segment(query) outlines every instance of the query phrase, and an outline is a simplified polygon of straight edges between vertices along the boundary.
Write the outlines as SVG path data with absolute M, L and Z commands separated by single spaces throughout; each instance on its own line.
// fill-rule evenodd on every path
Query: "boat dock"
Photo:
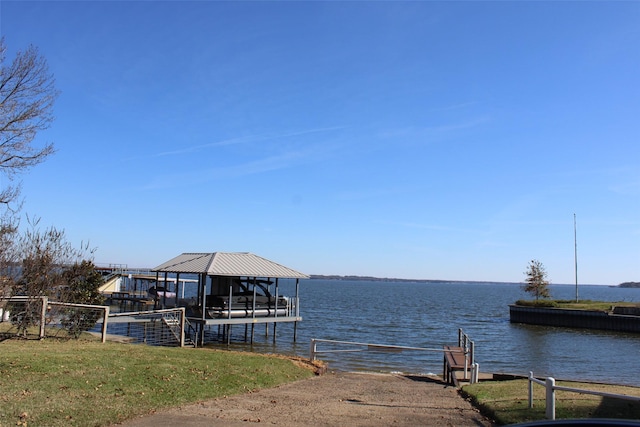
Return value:
M 269 324 L 273 324 L 273 339 L 276 340 L 276 327 L 278 323 L 293 323 L 294 330 L 293 339 L 297 337 L 297 322 L 303 321 L 299 311 L 299 279 L 309 276 L 250 253 L 234 253 L 216 252 L 211 253 L 184 253 L 147 272 L 130 273 L 122 269 L 102 272 L 107 278 L 101 290 L 118 312 L 140 312 L 141 319 L 131 323 L 156 322 L 148 313 L 158 310 L 169 309 L 184 310 L 184 332 L 194 344 L 204 345 L 207 336 L 205 332 L 217 327 L 219 336 L 230 342 L 231 328 L 235 325 L 245 325 L 245 340 L 250 326 L 252 343 L 255 324 L 265 324 L 268 332 Z M 295 296 L 280 295 L 280 284 L 281 280 L 295 280 Z M 121 318 L 117 323 L 125 322 Z

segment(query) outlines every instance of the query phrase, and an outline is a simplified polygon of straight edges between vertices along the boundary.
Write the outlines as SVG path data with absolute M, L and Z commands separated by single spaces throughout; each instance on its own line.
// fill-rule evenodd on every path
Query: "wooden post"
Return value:
M 46 338 L 45 337 L 46 314 L 48 303 L 48 298 L 44 295 L 41 299 L 42 304 L 41 309 L 40 330 L 40 339 Z
M 107 330 L 108 320 L 110 310 L 109 306 L 104 307 L 103 318 L 103 323 L 101 333 L 102 331 L 102 343 L 105 343 L 106 341 Z

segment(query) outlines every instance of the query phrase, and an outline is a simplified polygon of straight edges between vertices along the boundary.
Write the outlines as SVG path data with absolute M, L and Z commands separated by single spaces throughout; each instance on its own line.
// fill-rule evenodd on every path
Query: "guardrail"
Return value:
M 533 376 L 533 372 L 529 372 L 528 380 L 529 394 L 528 398 L 529 408 L 533 408 L 533 383 L 544 386 L 546 391 L 545 400 L 545 415 L 547 419 L 555 420 L 555 392 L 556 390 L 607 397 L 640 402 L 640 397 L 612 393 L 602 392 L 591 390 L 556 385 L 554 377 L 546 377 L 545 380 L 539 380 Z
M 317 355 L 321 354 L 336 353 L 345 353 L 369 351 L 401 351 L 405 350 L 431 352 L 444 353 L 452 351 L 444 348 L 428 348 L 407 346 L 378 344 L 346 341 L 322 339 L 311 338 L 309 361 L 317 361 Z M 465 358 L 465 369 L 470 366 L 471 375 L 469 379 L 471 383 L 477 382 L 478 378 L 479 365 L 473 362 L 473 352 L 469 351 L 469 347 L 473 348 L 473 344 L 461 330 L 459 330 L 459 345 L 463 350 Z M 350 349 L 337 349 L 319 350 L 317 345 L 321 343 L 344 345 L 358 347 Z M 468 378 L 466 371 L 464 379 Z

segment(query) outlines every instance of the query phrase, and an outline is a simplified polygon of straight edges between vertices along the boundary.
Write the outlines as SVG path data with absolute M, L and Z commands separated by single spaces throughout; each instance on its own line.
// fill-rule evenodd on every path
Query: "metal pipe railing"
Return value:
M 407 346 L 378 344 L 347 341 L 322 339 L 318 339 L 312 338 L 310 344 L 310 361 L 316 361 L 318 354 L 341 353 L 360 352 L 370 350 L 406 350 L 445 353 L 446 352 L 451 353 L 453 350 L 441 348 L 431 348 Z M 465 379 L 469 379 L 467 373 L 467 368 L 471 366 L 471 375 L 470 382 L 474 383 L 478 381 L 479 365 L 475 363 L 469 363 L 470 352 L 463 348 L 462 352 L 465 356 Z M 361 347 L 367 347 L 362 349 L 340 349 L 318 350 L 318 343 L 324 343 L 346 345 Z
M 597 391 L 556 385 L 554 377 L 548 377 L 544 380 L 540 380 L 534 377 L 533 372 L 529 371 L 528 381 L 529 397 L 528 395 L 529 408 L 533 408 L 533 383 L 545 386 L 545 403 L 546 407 L 545 412 L 546 419 L 555 420 L 556 405 L 555 398 L 555 392 L 556 390 L 593 395 L 604 397 L 614 398 L 633 401 L 640 402 L 640 396 L 634 396 Z

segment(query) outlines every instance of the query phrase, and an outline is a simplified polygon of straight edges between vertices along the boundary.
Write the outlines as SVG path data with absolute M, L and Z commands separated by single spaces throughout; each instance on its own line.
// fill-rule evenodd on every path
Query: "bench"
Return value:
M 463 347 L 448 346 L 444 346 L 443 379 L 448 383 L 457 386 L 457 380 L 455 374 L 456 371 L 464 371 L 470 368 L 467 364 L 465 356 L 465 351 Z

